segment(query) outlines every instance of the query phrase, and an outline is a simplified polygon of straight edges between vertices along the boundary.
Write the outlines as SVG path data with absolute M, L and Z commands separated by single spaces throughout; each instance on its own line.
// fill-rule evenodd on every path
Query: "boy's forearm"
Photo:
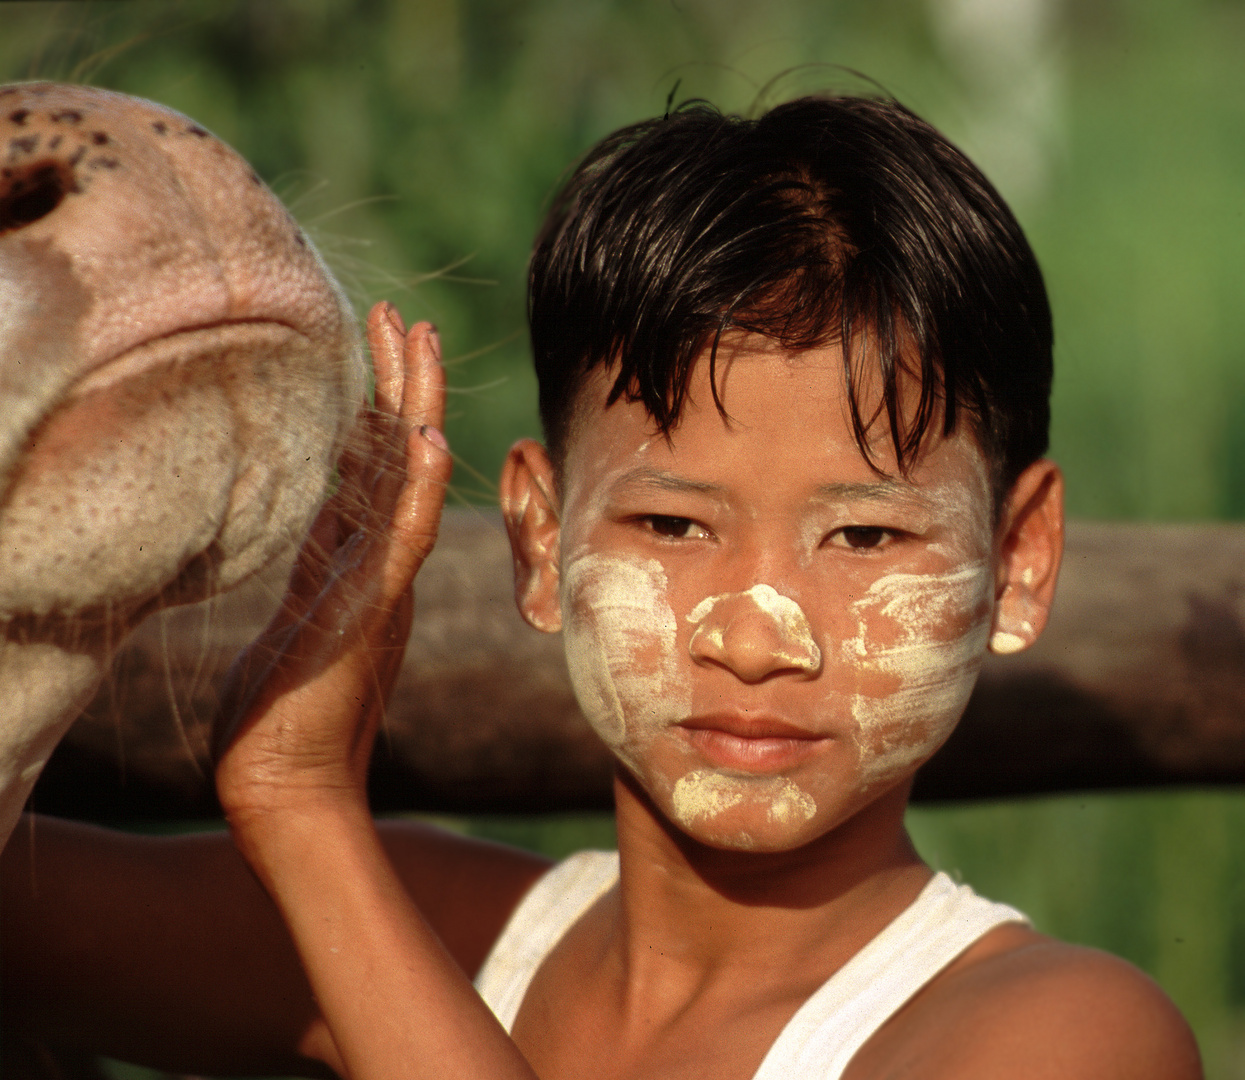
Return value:
M 419 912 L 390 864 L 366 807 L 354 799 L 328 799 L 269 815 L 257 815 L 235 828 L 235 838 L 278 905 L 293 936 L 330 1034 L 310 1037 L 302 1048 L 353 1080 L 388 1078 L 533 1078 L 530 1067 Z
M 0 859 L 0 969 L 4 973 L 2 1018 L 7 1028 L 52 1047 L 106 1055 L 173 1071 L 215 1074 L 307 1073 L 312 1064 L 297 1050 L 318 1015 L 315 1003 L 279 913 L 224 833 L 168 838 L 141 837 L 55 819 L 35 818 L 22 822 Z
M 443 435 L 445 377 L 434 329 L 421 323 L 407 333 L 395 308 L 377 304 L 367 322 L 376 375 L 375 408 L 361 414 L 357 442 L 343 458 L 341 486 L 313 526 L 290 583 L 294 622 L 280 628 L 279 640 L 255 646 L 239 666 L 216 772 L 217 790 L 238 846 L 278 906 L 293 938 L 329 1032 L 312 1028 L 304 1047 L 349 1077 L 532 1077 L 524 1060 L 417 910 L 383 849 L 367 808 L 366 775 L 372 742 L 410 629 L 413 578 L 433 543 L 452 462 Z

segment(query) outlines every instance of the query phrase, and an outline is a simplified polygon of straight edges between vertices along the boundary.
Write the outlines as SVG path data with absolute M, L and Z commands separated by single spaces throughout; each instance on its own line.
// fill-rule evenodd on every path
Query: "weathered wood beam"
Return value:
M 1020 656 L 989 660 L 960 729 L 918 778 L 917 797 L 926 800 L 1011 796 L 1064 790 L 1245 782 L 1245 526 L 1076 525 L 1072 526 L 1055 615 L 1039 646 Z M 419 578 L 417 624 L 374 766 L 373 797 L 377 810 L 534 811 L 608 806 L 611 762 L 579 714 L 569 688 L 559 640 L 528 629 L 513 610 L 509 550 L 495 512 L 449 511 L 437 550 Z M 201 816 L 215 812 L 205 748 L 218 685 L 233 653 L 261 628 L 279 592 L 279 576 L 202 607 L 172 611 L 146 624 L 123 650 L 114 676 L 50 762 L 32 800 L 35 810 L 104 819 Z
M 1018 656 L 992 659 L 985 668 L 965 717 L 953 737 L 918 777 L 917 796 L 928 799 L 985 797 L 1067 790 L 1245 782 L 1245 527 L 1229 525 L 1119 525 L 1076 523 L 1071 528 L 1051 624 L 1033 649 Z

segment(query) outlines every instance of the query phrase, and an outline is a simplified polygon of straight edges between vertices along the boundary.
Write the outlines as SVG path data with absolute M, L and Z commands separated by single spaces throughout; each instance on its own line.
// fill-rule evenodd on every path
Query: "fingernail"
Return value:
M 449 450 L 447 441 L 441 431 L 430 425 L 422 425 L 419 430 L 421 436 L 428 440 L 432 444 L 444 450 Z
M 441 341 L 438 330 L 435 325 L 430 325 L 429 338 L 431 344 L 438 363 L 442 363 L 442 354 Z
M 398 311 L 392 303 L 386 302 L 385 314 L 391 325 L 401 333 L 405 334 L 405 327 Z

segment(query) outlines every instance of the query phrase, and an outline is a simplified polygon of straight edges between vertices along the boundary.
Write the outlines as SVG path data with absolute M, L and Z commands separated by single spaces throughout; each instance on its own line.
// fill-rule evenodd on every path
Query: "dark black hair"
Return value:
M 719 337 L 728 330 L 756 331 L 792 349 L 814 348 L 841 338 L 856 439 L 872 464 L 865 433 L 884 413 L 901 473 L 909 471 L 934 423 L 950 435 L 963 408 L 992 470 L 996 507 L 1021 471 L 1047 447 L 1052 338 L 1050 309 L 1037 261 L 1011 211 L 977 168 L 936 130 L 895 101 L 852 97 L 809 97 L 783 104 L 754 120 L 725 115 L 702 102 L 691 102 L 664 117 L 629 126 L 604 139 L 585 157 L 555 200 L 536 242 L 529 274 L 529 318 L 546 440 L 555 464 L 561 465 L 580 387 L 595 366 L 619 364 L 609 403 L 622 397 L 643 403 L 664 435 L 677 425 L 696 358 L 710 347 L 710 382 L 720 411 L 713 366 Z M 861 387 L 871 368 L 882 375 L 883 398 L 867 415 L 860 405 Z M 920 380 L 916 411 L 900 409 L 903 372 Z

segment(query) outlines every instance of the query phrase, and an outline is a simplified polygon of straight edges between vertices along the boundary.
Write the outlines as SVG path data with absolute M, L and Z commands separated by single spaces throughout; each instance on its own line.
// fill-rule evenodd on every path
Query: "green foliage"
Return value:
M 864 72 L 960 140 L 1014 202 L 1044 263 L 1055 304 L 1058 341 L 1054 450 L 1068 471 L 1072 512 L 1090 517 L 1238 518 L 1245 514 L 1245 304 L 1245 245 L 1239 182 L 1245 158 L 1245 16 L 1235 3 L 996 5 L 1035 19 L 955 18 L 981 4 L 791 0 L 763 6 L 732 0 L 608 2 L 604 0 L 182 0 L 126 3 L 6 3 L 0 7 L 0 77 L 78 78 L 155 98 L 191 114 L 241 149 L 311 227 L 362 308 L 383 295 L 395 299 L 409 318 L 433 318 L 457 362 L 450 435 L 460 458 L 485 479 L 460 471 L 460 494 L 484 499 L 508 443 L 537 429 L 524 337 L 523 264 L 541 209 L 568 164 L 607 130 L 662 110 L 668 97 L 703 96 L 733 110 L 818 87 L 870 88 L 847 69 Z
M 1245 244 L 1239 187 L 1245 155 L 1245 18 L 1239 5 L 1225 3 L 1025 5 L 793 0 L 761 6 L 734 0 L 687 1 L 531 0 L 133 0 L 123 3 L 6 3 L 0 7 L 0 77 L 79 78 L 161 100 L 192 115 L 238 147 L 301 214 L 363 307 L 383 295 L 397 300 L 407 317 L 436 320 L 456 365 L 450 436 L 460 458 L 485 479 L 460 471 L 460 494 L 484 499 L 508 443 L 537 429 L 524 337 L 523 265 L 542 207 L 569 163 L 605 132 L 663 109 L 668 96 L 703 96 L 734 110 L 818 87 L 870 88 L 847 69 L 862 71 L 944 128 L 981 162 L 1019 210 L 1048 273 L 1058 334 L 1054 451 L 1068 471 L 1072 512 L 1088 517 L 1238 518 L 1245 514 L 1245 304 Z

